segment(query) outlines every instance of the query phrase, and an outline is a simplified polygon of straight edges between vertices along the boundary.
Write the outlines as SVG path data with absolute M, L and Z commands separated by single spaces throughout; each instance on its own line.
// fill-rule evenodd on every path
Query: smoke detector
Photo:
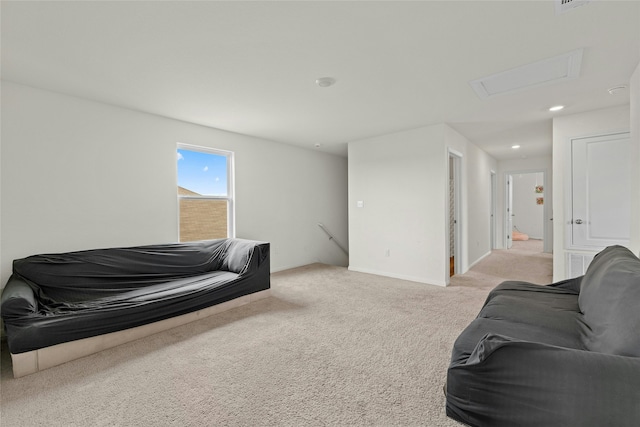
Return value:
M 336 79 L 331 77 L 321 77 L 316 80 L 316 84 L 321 87 L 329 87 L 335 84 L 336 83 Z
M 555 0 L 555 9 L 556 15 L 561 14 L 581 6 L 588 4 L 592 0 Z

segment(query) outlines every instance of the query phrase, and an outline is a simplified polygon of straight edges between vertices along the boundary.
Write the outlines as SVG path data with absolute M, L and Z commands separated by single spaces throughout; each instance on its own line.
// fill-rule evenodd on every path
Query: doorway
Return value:
M 547 239 L 549 226 L 546 206 L 550 203 L 550 197 L 546 183 L 546 170 L 533 170 L 531 171 L 514 171 L 505 173 L 505 209 L 505 248 L 510 249 L 514 247 L 539 252 L 550 252 L 550 243 Z
M 490 194 L 490 246 L 491 250 L 496 249 L 496 206 L 497 200 L 496 196 L 497 192 L 497 177 L 495 171 L 491 170 L 490 175 L 490 187 L 491 185 Z
M 461 219 L 461 166 L 462 154 L 449 149 L 448 160 L 449 199 L 449 213 L 448 218 L 449 240 L 449 277 L 461 273 L 461 235 L 460 231 Z

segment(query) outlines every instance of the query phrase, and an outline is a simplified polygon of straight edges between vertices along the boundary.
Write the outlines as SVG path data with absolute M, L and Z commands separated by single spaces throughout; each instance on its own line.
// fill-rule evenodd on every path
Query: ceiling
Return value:
M 640 1 L 596 1 L 562 14 L 555 14 L 555 1 L 377 1 L 219 2 L 215 1 L 43 2 L 2 2 L 2 79 L 217 128 L 346 156 L 348 141 L 445 122 L 497 159 L 551 155 L 551 105 L 564 104 L 563 115 L 629 103 L 629 91 L 613 96 L 606 89 L 627 82 L 640 60 Z M 470 81 L 577 49 L 584 48 L 580 77 L 567 81 L 481 100 L 473 90 Z M 314 80 L 327 76 L 337 79 L 335 86 L 319 88 Z M 510 148 L 514 143 L 522 146 L 517 151 Z

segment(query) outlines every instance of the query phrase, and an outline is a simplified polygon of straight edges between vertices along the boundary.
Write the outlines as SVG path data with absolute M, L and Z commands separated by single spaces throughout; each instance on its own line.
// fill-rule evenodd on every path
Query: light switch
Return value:
M 364 202 L 362 201 L 357 201 L 357 207 L 359 208 L 363 208 L 364 206 Z

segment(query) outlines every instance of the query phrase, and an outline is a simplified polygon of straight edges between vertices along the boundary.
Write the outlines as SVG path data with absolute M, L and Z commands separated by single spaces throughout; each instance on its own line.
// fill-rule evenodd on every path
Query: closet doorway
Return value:
M 496 249 L 496 208 L 497 200 L 496 196 L 497 192 L 497 176 L 495 171 L 491 169 L 490 176 L 491 189 L 490 210 L 490 246 L 491 250 Z
M 448 154 L 449 205 L 448 209 L 449 249 L 449 277 L 461 273 L 461 230 L 461 168 L 462 154 L 450 149 L 449 148 Z

